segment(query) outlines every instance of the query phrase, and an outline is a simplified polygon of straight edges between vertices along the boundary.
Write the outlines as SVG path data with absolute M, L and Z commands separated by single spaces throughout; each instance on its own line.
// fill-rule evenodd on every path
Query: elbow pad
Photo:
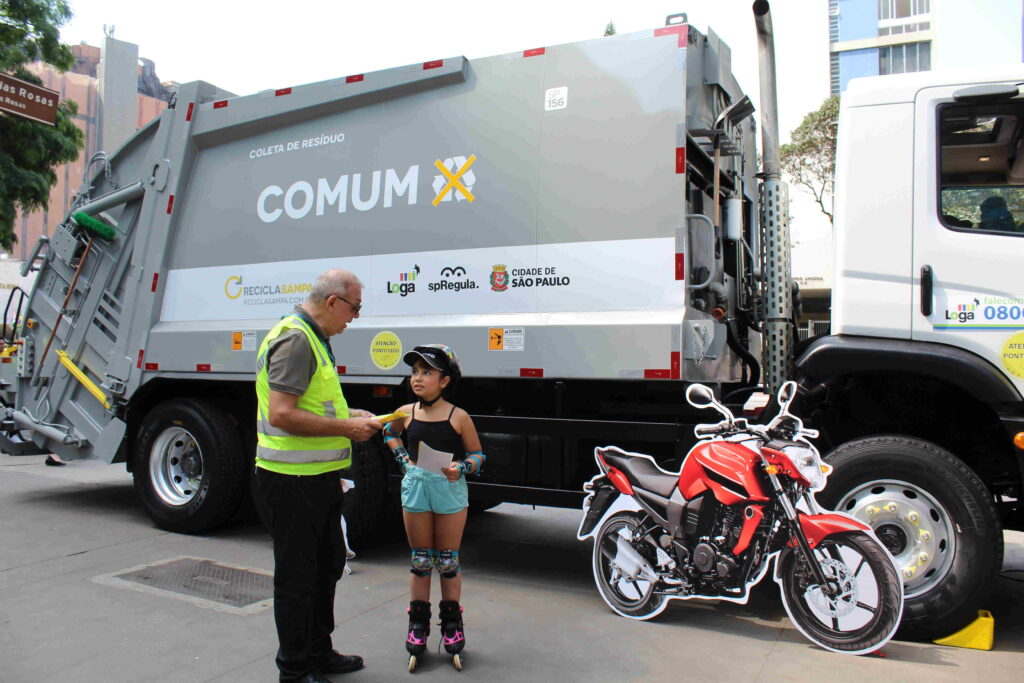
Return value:
M 479 474 L 482 470 L 483 465 L 486 459 L 485 454 L 481 451 L 474 451 L 468 453 L 466 458 L 461 464 L 463 471 L 468 474 Z

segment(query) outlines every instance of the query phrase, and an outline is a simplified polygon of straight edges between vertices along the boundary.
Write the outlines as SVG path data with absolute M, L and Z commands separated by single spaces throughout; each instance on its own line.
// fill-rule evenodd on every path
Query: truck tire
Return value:
M 350 544 L 356 544 L 370 536 L 378 529 L 387 498 L 386 473 L 386 457 L 381 439 L 377 437 L 363 442 L 353 442 L 352 463 L 350 469 L 341 471 L 341 476 L 355 482 L 355 487 L 344 496 L 343 508 L 347 530 L 347 536 Z
M 133 473 L 135 488 L 147 512 L 157 526 L 168 531 L 192 534 L 213 529 L 226 523 L 237 510 L 249 481 L 248 470 L 253 457 L 246 451 L 236 423 L 230 415 L 212 402 L 193 399 L 173 399 L 157 405 L 144 417 L 135 444 Z
M 928 441 L 895 435 L 861 438 L 839 446 L 825 458 L 835 468 L 824 490 L 816 495 L 822 506 L 850 514 L 871 526 L 892 555 L 904 584 L 905 602 L 899 638 L 929 640 L 949 635 L 975 618 L 998 578 L 1002 563 L 1003 541 L 998 515 L 989 492 L 973 470 L 953 454 Z

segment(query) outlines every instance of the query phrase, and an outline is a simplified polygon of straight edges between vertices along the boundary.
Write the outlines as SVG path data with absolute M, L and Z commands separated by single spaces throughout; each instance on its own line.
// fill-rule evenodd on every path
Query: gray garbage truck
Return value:
M 905 635 L 945 635 L 972 618 L 994 584 L 1002 557 L 1001 523 L 1019 523 L 1024 374 L 1017 353 L 1022 293 L 1014 289 L 1019 235 L 970 226 L 972 194 L 1022 192 L 1020 70 L 947 78 L 929 73 L 851 86 L 841 115 L 836 218 L 836 280 L 832 333 L 795 349 L 795 292 L 790 279 L 786 189 L 779 172 L 770 14 L 763 0 L 754 9 L 762 48 L 762 169 L 758 165 L 754 108 L 732 74 L 730 49 L 712 30 L 702 34 L 676 14 L 661 28 L 479 59 L 452 57 L 238 97 L 203 82 L 184 84 L 169 109 L 111 154 L 95 157 L 75 207 L 37 246 L 25 269 L 38 271 L 31 292 L 13 291 L 0 373 L 3 449 L 125 463 L 149 515 L 161 528 L 189 533 L 215 528 L 233 517 L 245 500 L 252 468 L 255 352 L 263 334 L 309 292 L 314 277 L 327 267 L 347 267 L 365 282 L 363 314 L 333 345 L 349 404 L 384 414 L 408 399 L 403 350 L 440 341 L 458 352 L 465 374 L 457 399 L 474 417 L 488 455 L 487 468 L 469 487 L 476 509 L 506 502 L 575 507 L 594 472 L 593 448 L 609 444 L 653 454 L 667 468 L 688 451 L 699 416 L 682 399 L 688 383 L 708 383 L 726 403 L 741 404 L 763 382 L 772 390 L 790 377 L 800 380 L 803 409 L 836 464 L 830 502 L 870 522 L 896 559 L 906 583 Z M 398 474 L 378 441 L 357 444 L 348 514 L 351 533 L 362 534 L 393 513 Z

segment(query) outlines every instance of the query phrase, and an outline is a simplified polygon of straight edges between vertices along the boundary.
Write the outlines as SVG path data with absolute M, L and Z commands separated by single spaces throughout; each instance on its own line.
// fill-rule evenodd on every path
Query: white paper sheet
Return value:
M 418 450 L 416 466 L 431 472 L 444 475 L 443 469 L 452 466 L 453 454 L 436 450 L 432 448 L 424 442 L 420 442 Z

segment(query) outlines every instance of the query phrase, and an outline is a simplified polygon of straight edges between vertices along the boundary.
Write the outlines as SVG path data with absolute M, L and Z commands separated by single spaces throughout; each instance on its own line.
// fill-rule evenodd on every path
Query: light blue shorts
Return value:
M 449 481 L 446 476 L 410 465 L 402 481 L 401 490 L 401 500 L 403 509 L 409 512 L 433 512 L 439 514 L 451 514 L 459 512 L 468 506 L 468 489 L 464 475 L 454 482 Z

